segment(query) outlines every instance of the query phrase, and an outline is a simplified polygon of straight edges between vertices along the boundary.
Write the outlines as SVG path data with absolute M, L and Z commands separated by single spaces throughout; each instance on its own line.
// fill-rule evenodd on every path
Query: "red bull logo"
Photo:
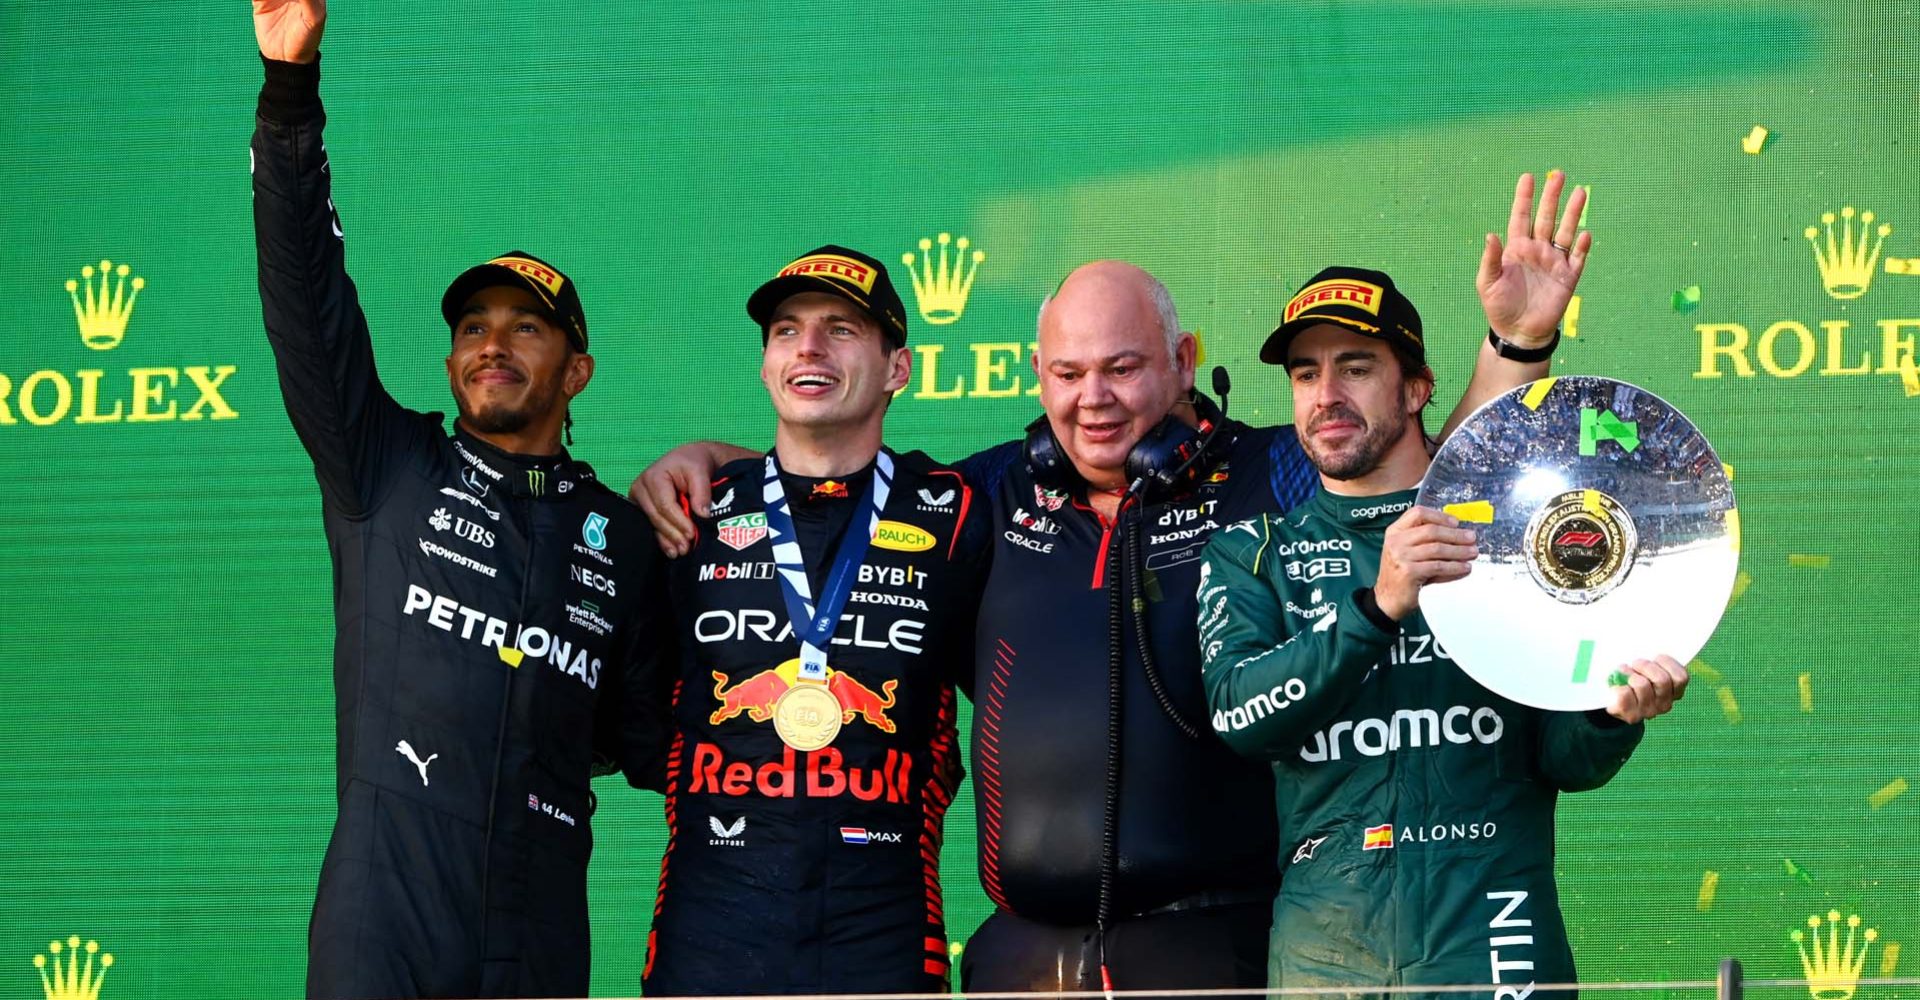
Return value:
M 717 725 L 744 713 L 752 723 L 767 723 L 773 718 L 774 704 L 786 691 L 797 683 L 799 660 L 794 657 L 774 668 L 758 672 L 729 687 L 727 674 L 711 671 L 715 684 L 713 694 L 721 704 L 709 717 L 710 724 Z M 827 668 L 827 687 L 841 707 L 843 724 L 851 724 L 857 717 L 889 734 L 897 732 L 897 726 L 885 712 L 896 704 L 897 679 L 885 681 L 878 693 L 845 672 Z
M 849 766 L 844 755 L 833 747 L 797 754 L 792 747 L 783 747 L 781 758 L 757 764 L 742 760 L 728 760 L 725 751 L 717 745 L 702 742 L 694 747 L 688 792 L 738 797 L 756 794 L 770 798 L 833 798 L 849 794 L 861 801 L 912 804 L 912 756 L 895 749 L 887 749 L 879 767 Z

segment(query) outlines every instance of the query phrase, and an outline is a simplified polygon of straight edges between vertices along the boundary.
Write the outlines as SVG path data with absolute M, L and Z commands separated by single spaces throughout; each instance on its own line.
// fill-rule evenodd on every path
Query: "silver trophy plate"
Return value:
M 1437 452 L 1415 502 L 1453 514 L 1478 532 L 1479 554 L 1465 579 L 1423 587 L 1419 605 L 1437 641 L 1457 664 L 1482 685 L 1515 702 L 1549 710 L 1580 711 L 1608 706 L 1619 665 L 1665 653 L 1686 664 L 1707 644 L 1729 600 L 1738 567 L 1739 517 L 1727 472 L 1707 440 L 1682 413 L 1651 392 L 1613 379 L 1583 376 L 1539 380 L 1491 400 L 1472 413 Z

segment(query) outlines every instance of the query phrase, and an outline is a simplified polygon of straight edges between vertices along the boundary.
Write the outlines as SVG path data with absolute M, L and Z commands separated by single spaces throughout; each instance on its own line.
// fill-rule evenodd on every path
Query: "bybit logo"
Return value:
M 937 266 L 932 252 L 935 240 L 919 239 L 919 255 L 909 251 L 901 257 L 911 277 L 920 313 L 923 319 L 934 325 L 949 325 L 961 318 L 985 252 L 973 248 L 969 256 L 970 240 L 962 235 L 956 242 L 951 234 L 943 232 L 937 238 L 939 248 Z M 950 255 L 950 245 L 958 252 Z
M 102 259 L 98 266 L 98 282 L 94 282 L 96 271 L 93 265 L 83 266 L 80 281 L 69 279 L 64 285 L 73 303 L 82 341 L 90 348 L 97 350 L 110 350 L 118 346 L 122 339 L 139 291 L 145 287 L 145 278 L 136 275 L 129 281 L 130 265 L 123 263 L 116 269 L 110 260 Z M 110 287 L 110 280 L 117 274 L 119 280 Z M 84 282 L 84 303 L 80 294 Z
M 50 426 L 70 419 L 74 424 L 91 424 L 231 420 L 239 416 L 221 393 L 224 385 L 237 369 L 235 365 L 191 365 L 187 366 L 131 367 L 109 379 L 105 369 L 79 369 L 70 373 L 48 368 L 18 378 L 0 371 L 0 426 Z M 81 278 L 64 282 L 83 344 L 93 351 L 115 350 L 123 341 L 139 292 L 147 286 L 144 277 L 132 274 L 132 266 L 103 259 L 80 269 Z M 183 398 L 171 395 L 181 388 L 183 380 L 198 393 L 191 405 L 182 407 Z
M 40 973 L 46 1000 L 98 1000 L 106 969 L 113 965 L 113 955 L 101 952 L 97 941 L 87 940 L 83 950 L 80 936 L 73 935 L 66 942 L 52 941 L 48 947 L 48 954 L 34 956 L 33 963 Z M 85 956 L 83 965 L 81 955 L 84 949 Z
M 1909 390 L 1920 395 L 1920 375 L 1915 374 L 1915 335 L 1920 332 L 1920 318 L 1852 318 L 1805 321 L 1784 318 L 1765 326 L 1756 338 L 1751 331 L 1759 325 L 1736 322 L 1707 322 L 1694 325 L 1700 340 L 1700 365 L 1693 377 L 1714 380 L 1730 372 L 1737 378 L 1754 378 L 1757 369 L 1774 378 L 1795 378 L 1812 371 L 1819 376 L 1893 375 L 1909 382 Z M 1860 299 L 1868 293 L 1886 238 L 1895 231 L 1892 225 L 1876 221 L 1876 213 L 1847 206 L 1820 214 L 1820 225 L 1807 225 L 1801 233 L 1810 244 L 1822 287 L 1829 298 L 1842 302 Z M 1884 269 L 1890 274 L 1920 274 L 1920 259 L 1887 258 Z M 1851 330 L 1856 321 L 1877 326 L 1878 336 Z
M 1862 920 L 1858 914 L 1847 916 L 1845 943 L 1840 940 L 1841 913 L 1831 909 L 1826 916 L 1827 933 L 1824 943 L 1820 932 L 1822 918 L 1818 915 L 1808 916 L 1807 923 L 1810 933 L 1795 929 L 1789 935 L 1798 950 L 1810 993 L 1814 1000 L 1847 1000 L 1854 996 L 1870 945 L 1877 939 L 1877 930 L 1869 927 L 1862 935 L 1857 932 Z

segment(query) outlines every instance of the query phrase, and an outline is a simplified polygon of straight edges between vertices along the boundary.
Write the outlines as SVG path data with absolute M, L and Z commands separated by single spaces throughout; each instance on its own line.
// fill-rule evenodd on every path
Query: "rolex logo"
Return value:
M 1808 931 L 1794 930 L 1789 935 L 1798 950 L 1811 996 L 1816 1000 L 1847 1000 L 1854 996 L 1870 945 L 1877 939 L 1877 929 L 1869 928 L 1857 935 L 1862 919 L 1856 914 L 1847 917 L 1844 945 L 1840 938 L 1841 913 L 1831 909 L 1825 917 L 1826 933 L 1824 943 L 1821 934 L 1822 918 L 1816 914 L 1807 918 Z
M 121 343 L 139 291 L 145 287 L 144 277 L 134 276 L 129 280 L 130 266 L 124 263 L 117 266 L 102 258 L 97 271 L 92 264 L 82 267 L 80 280 L 68 280 L 64 285 L 72 300 L 82 340 L 90 349 L 111 350 Z
M 1823 213 L 1824 241 L 1821 227 L 1808 226 L 1803 234 L 1811 244 L 1825 290 L 1834 299 L 1847 300 L 1861 297 L 1868 291 L 1885 237 L 1891 233 L 1892 227 L 1884 222 L 1874 228 L 1874 212 L 1866 211 L 1858 214 L 1859 230 L 1855 230 L 1856 210 L 1851 206 L 1845 206 L 1838 215 L 1840 229 L 1837 239 L 1834 228 L 1837 216 L 1832 212 Z
M 106 969 L 113 965 L 113 955 L 100 953 L 98 941 L 88 940 L 82 949 L 82 939 L 76 935 L 69 937 L 64 944 L 58 940 L 49 943 L 48 954 L 34 956 L 33 963 L 40 973 L 46 1000 L 97 1000 Z M 84 962 L 80 955 L 84 949 Z
M 963 235 L 956 240 L 948 233 L 942 232 L 936 237 L 939 248 L 937 265 L 933 251 L 935 240 L 923 238 L 918 241 L 919 253 L 907 252 L 901 257 L 911 276 L 920 314 L 929 324 L 946 325 L 957 321 L 964 311 L 979 265 L 985 258 L 984 252 L 974 248 L 969 256 L 970 240 Z

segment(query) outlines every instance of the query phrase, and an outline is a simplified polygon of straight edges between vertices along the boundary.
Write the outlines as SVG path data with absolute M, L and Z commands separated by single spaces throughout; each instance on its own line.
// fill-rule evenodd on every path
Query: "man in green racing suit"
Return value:
M 1449 660 L 1417 610 L 1420 585 L 1461 578 L 1476 554 L 1474 534 L 1446 514 L 1412 505 L 1430 458 L 1417 415 L 1433 392 L 1417 314 L 1384 273 L 1330 267 L 1297 293 L 1260 357 L 1288 368 L 1301 443 L 1322 476 L 1317 495 L 1285 515 L 1266 515 L 1223 528 L 1206 546 L 1198 597 L 1204 680 L 1217 732 L 1238 753 L 1272 761 L 1276 780 L 1283 880 L 1274 911 L 1268 980 L 1273 987 L 1332 987 L 1345 995 L 1380 986 L 1490 983 L 1493 1000 L 1527 998 L 1540 983 L 1573 981 L 1574 969 L 1554 881 L 1554 808 L 1558 792 L 1595 789 L 1614 777 L 1643 736 L 1645 719 L 1665 713 L 1686 689 L 1685 667 L 1665 656 L 1621 666 L 1627 678 L 1605 712 L 1547 712 L 1519 705 L 1482 688 Z M 1558 276 L 1572 291 L 1588 240 L 1569 231 L 1552 242 L 1572 250 Z

